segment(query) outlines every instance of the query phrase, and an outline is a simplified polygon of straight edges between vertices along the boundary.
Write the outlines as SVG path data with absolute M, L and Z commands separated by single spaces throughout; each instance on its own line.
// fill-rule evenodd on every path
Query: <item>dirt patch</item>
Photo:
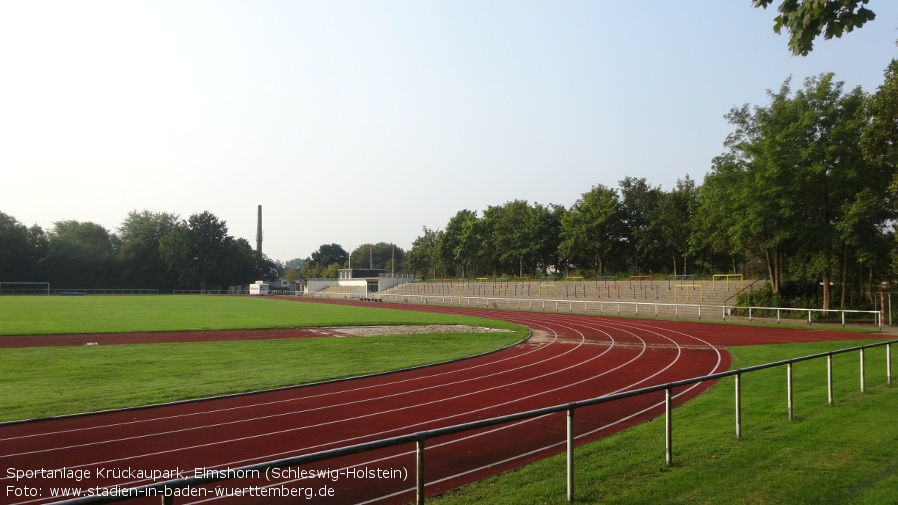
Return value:
M 421 334 L 444 333 L 476 333 L 499 332 L 507 332 L 512 330 L 500 329 L 462 325 L 399 325 L 397 326 L 377 326 L 343 327 L 324 328 L 322 329 L 334 335 L 351 336 L 377 336 L 398 335 Z

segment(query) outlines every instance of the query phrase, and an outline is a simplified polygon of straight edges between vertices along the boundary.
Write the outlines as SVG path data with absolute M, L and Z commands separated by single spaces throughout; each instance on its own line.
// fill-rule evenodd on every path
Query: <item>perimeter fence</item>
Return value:
M 803 321 L 810 325 L 815 322 L 840 323 L 844 327 L 848 322 L 871 324 L 882 330 L 883 320 L 881 311 L 852 310 L 760 307 L 739 307 L 719 305 L 684 303 L 642 302 L 611 300 L 561 299 L 539 298 L 502 297 L 451 296 L 383 293 L 377 296 L 384 301 L 397 303 L 453 306 L 534 311 L 544 311 L 604 315 L 671 317 L 677 319 L 681 317 L 722 320 L 741 318 L 750 322 L 757 320 L 762 322 Z
M 9 288 L 4 286 L 0 292 L 3 295 L 54 295 L 69 296 L 92 295 L 136 295 L 159 294 L 158 289 L 116 288 L 71 288 L 55 289 Z
M 672 402 L 674 389 L 728 377 L 735 377 L 735 437 L 742 439 L 742 376 L 756 371 L 786 366 L 786 392 L 787 420 L 794 420 L 793 384 L 792 375 L 794 363 L 826 358 L 827 364 L 828 405 L 834 405 L 832 360 L 834 355 L 859 352 L 860 374 L 860 392 L 866 393 L 865 350 L 884 346 L 886 361 L 886 384 L 892 385 L 891 360 L 891 348 L 898 340 L 881 342 L 784 360 L 682 380 L 571 403 L 527 411 L 509 415 L 388 438 L 370 442 L 234 468 L 228 468 L 227 472 L 214 472 L 208 476 L 177 479 L 126 489 L 115 488 L 115 495 L 85 497 L 59 502 L 66 505 L 109 503 L 145 497 L 162 497 L 162 505 L 173 505 L 175 495 L 182 495 L 178 490 L 232 479 L 224 475 L 244 475 L 276 469 L 294 467 L 401 445 L 415 444 L 416 466 L 416 483 L 414 490 L 416 503 L 421 504 L 425 501 L 427 484 L 425 461 L 427 441 L 435 438 L 565 412 L 566 496 L 569 503 L 575 502 L 574 420 L 577 409 L 659 392 L 665 393 L 663 402 L 652 407 L 663 405 L 665 422 L 665 462 L 668 466 L 673 464 L 673 445 Z M 264 487 L 282 486 L 280 483 Z

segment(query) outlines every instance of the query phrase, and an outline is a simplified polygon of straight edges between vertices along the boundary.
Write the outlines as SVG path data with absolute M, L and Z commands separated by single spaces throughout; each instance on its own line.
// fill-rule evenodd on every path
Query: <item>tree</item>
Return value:
M 634 178 L 629 176 L 620 182 L 621 210 L 621 218 L 624 231 L 622 245 L 625 251 L 620 255 L 626 259 L 628 269 L 635 273 L 649 272 L 661 270 L 667 262 L 663 254 L 661 232 L 658 219 L 659 200 L 662 192 L 660 188 L 650 186 L 644 178 Z
M 559 251 L 561 241 L 562 223 L 567 210 L 564 206 L 552 204 L 546 206 L 536 203 L 531 209 L 528 224 L 531 229 L 529 233 L 533 251 L 534 266 L 543 276 L 547 275 L 550 268 L 561 270 L 566 269 Z
M 351 264 L 356 268 L 368 268 L 383 269 L 389 272 L 391 266 L 394 272 L 398 271 L 401 267 L 405 254 L 403 249 L 391 243 L 381 242 L 375 244 L 363 244 L 359 246 L 350 254 Z
M 893 59 L 884 72 L 885 81 L 868 100 L 865 110 L 869 125 L 863 133 L 862 146 L 866 158 L 880 168 L 885 170 L 894 169 L 898 164 L 898 60 Z
M 119 227 L 119 233 L 122 243 L 116 254 L 116 259 L 121 276 L 122 287 L 169 289 L 177 285 L 177 279 L 168 269 L 159 252 L 159 242 L 179 225 L 179 216 L 167 212 L 135 211 L 130 212 Z
M 788 79 L 777 93 L 769 92 L 770 105 L 749 110 L 748 106 L 733 109 L 727 117 L 736 128 L 725 144 L 731 150 L 705 182 L 715 187 L 729 186 L 733 219 L 728 221 L 731 241 L 738 246 L 759 248 L 764 254 L 774 291 L 779 292 L 784 272 L 799 280 L 822 283 L 822 309 L 830 308 L 833 282 L 840 278 L 844 303 L 850 265 L 876 247 L 870 233 L 878 234 L 889 218 L 882 208 L 889 174 L 865 161 L 860 148 L 861 135 L 867 122 L 862 113 L 866 95 L 858 88 L 844 93 L 843 83 L 834 81 L 832 73 L 806 79 L 803 88 L 792 94 Z
M 227 222 L 220 220 L 210 212 L 191 215 L 186 223 L 181 223 L 173 230 L 161 239 L 159 249 L 163 260 L 171 271 L 177 275 L 180 285 L 187 287 L 198 287 L 203 290 L 223 286 L 249 283 L 257 276 L 255 255 L 252 248 L 245 239 L 236 240 L 228 234 Z
M 691 255 L 690 240 L 692 233 L 693 221 L 692 216 L 697 204 L 697 190 L 694 181 L 687 176 L 683 179 L 678 179 L 676 186 L 673 190 L 662 194 L 659 200 L 657 219 L 665 248 L 667 248 L 674 274 L 681 273 L 686 275 L 687 267 L 687 258 Z M 682 270 L 678 270 L 678 260 L 682 260 Z
M 40 275 L 38 269 L 47 252 L 48 246 L 47 238 L 40 226 L 34 225 L 29 228 L 23 225 L 10 215 L 0 212 L 0 281 L 36 281 Z
M 429 229 L 425 226 L 423 229 L 423 234 L 415 239 L 409 252 L 406 257 L 407 265 L 411 273 L 415 274 L 422 279 L 441 277 L 445 275 L 437 275 L 443 272 L 438 249 L 439 235 L 437 231 Z
M 774 30 L 778 35 L 785 26 L 790 35 L 789 47 L 793 54 L 805 56 L 813 49 L 813 41 L 822 34 L 827 41 L 833 37 L 841 38 L 842 34 L 863 26 L 866 22 L 875 19 L 875 13 L 865 7 L 869 0 L 778 0 L 781 2 L 778 8 L 779 14 L 775 19 Z M 774 3 L 775 0 L 753 0 L 753 6 L 765 8 Z
M 598 184 L 590 192 L 584 193 L 562 217 L 559 252 L 576 267 L 593 272 L 597 275 L 603 275 L 612 256 L 620 251 L 619 247 L 622 241 L 621 216 L 622 208 L 617 191 Z
M 449 263 L 460 267 L 462 277 L 467 277 L 477 272 L 476 266 L 482 243 L 484 242 L 483 230 L 476 212 L 464 209 L 451 218 L 446 227 L 443 238 L 440 242 L 441 256 Z
M 311 261 L 314 265 L 326 268 L 333 264 L 337 264 L 345 266 L 347 264 L 349 257 L 348 253 L 338 244 L 333 243 L 331 244 L 324 244 L 320 246 L 318 250 L 312 253 L 311 257 Z
M 119 240 L 102 226 L 91 222 L 79 222 L 74 220 L 56 221 L 49 236 L 47 254 L 43 268 L 46 276 L 53 282 L 68 288 L 105 288 L 114 282 L 114 259 Z

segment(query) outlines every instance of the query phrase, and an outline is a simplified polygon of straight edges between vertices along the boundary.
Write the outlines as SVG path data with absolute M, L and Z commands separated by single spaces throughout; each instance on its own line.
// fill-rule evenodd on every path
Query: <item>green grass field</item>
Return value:
M 0 421 L 35 418 L 275 388 L 393 370 L 465 357 L 501 348 L 525 338 L 528 330 L 505 322 L 456 315 L 251 298 L 185 296 L 99 297 L 0 297 L 0 335 L 54 333 L 164 331 L 183 329 L 225 329 L 427 324 L 463 324 L 512 330 L 507 332 L 427 334 L 356 338 L 312 338 L 275 340 L 0 349 Z
M 201 296 L 194 295 L 155 295 L 151 296 L 95 296 L 73 297 L 49 296 L 0 296 L 0 335 L 59 334 L 152 331 L 211 330 L 312 327 L 356 325 L 434 324 L 484 324 L 485 319 L 409 311 L 315 303 L 306 303 L 257 297 Z M 479 321 L 478 323 L 467 323 L 462 320 Z M 502 324 L 492 320 L 491 325 Z

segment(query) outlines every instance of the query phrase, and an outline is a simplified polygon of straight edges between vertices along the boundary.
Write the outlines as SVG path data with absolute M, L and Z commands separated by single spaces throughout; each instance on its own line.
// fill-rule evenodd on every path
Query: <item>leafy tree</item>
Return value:
M 792 93 L 788 79 L 777 93 L 769 92 L 770 105 L 749 110 L 747 106 L 732 110 L 727 117 L 737 128 L 725 143 L 731 149 L 720 169 L 706 178 L 706 184 L 719 188 L 728 185 L 733 216 L 728 230 L 733 243 L 744 247 L 757 247 L 764 251 L 774 293 L 778 293 L 786 271 L 797 279 L 822 283 L 823 309 L 829 309 L 831 302 L 831 287 L 836 279 L 841 279 L 844 305 L 850 266 L 876 248 L 876 241 L 870 234 L 879 235 L 890 216 L 883 205 L 887 196 L 883 189 L 890 174 L 865 161 L 860 148 L 861 134 L 867 122 L 862 113 L 866 95 L 858 88 L 844 93 L 842 82 L 834 82 L 832 73 L 806 79 L 802 89 Z
M 660 195 L 657 219 L 664 245 L 668 252 L 674 274 L 687 272 L 687 259 L 691 254 L 690 239 L 692 234 L 693 220 L 693 213 L 697 205 L 697 189 L 693 180 L 688 175 L 683 179 L 678 179 L 676 187 L 671 191 Z M 681 259 L 683 268 L 678 271 L 678 263 Z
M 465 209 L 459 212 L 448 222 L 443 239 L 440 243 L 441 255 L 447 262 L 460 267 L 462 277 L 468 277 L 477 272 L 476 265 L 484 238 L 482 226 L 476 212 Z
M 160 253 L 168 268 L 177 275 L 180 285 L 187 287 L 198 287 L 202 290 L 236 284 L 245 284 L 250 282 L 257 276 L 255 252 L 245 239 L 236 240 L 228 234 L 227 224 L 208 211 L 202 213 L 191 215 L 186 223 L 182 223 L 160 240 Z
M 179 223 L 179 216 L 167 212 L 135 211 L 130 212 L 119 227 L 119 233 L 122 243 L 116 254 L 116 259 L 121 276 L 121 284 L 126 287 L 167 289 L 176 286 L 177 280 L 168 269 L 159 252 L 159 245 L 162 238 L 176 229 Z
M 709 270 L 712 274 L 722 267 L 717 266 L 719 262 L 728 261 L 730 273 L 739 273 L 739 262 L 747 245 L 741 241 L 747 238 L 739 234 L 740 217 L 744 215 L 745 198 L 742 192 L 745 171 L 741 162 L 728 155 L 723 155 L 715 158 L 712 163 L 712 171 L 697 190 L 696 202 L 697 208 L 692 217 L 693 232 L 690 239 L 690 248 L 705 258 Z M 757 275 L 762 272 L 750 272 Z
M 376 244 L 363 244 L 359 246 L 350 254 L 351 264 L 356 268 L 368 268 L 383 269 L 389 272 L 392 265 L 394 273 L 400 270 L 405 254 L 404 250 L 391 243 L 380 242 Z M 395 261 L 395 265 L 391 264 Z
M 813 48 L 813 41 L 822 34 L 827 41 L 833 37 L 841 38 L 842 34 L 863 26 L 866 22 L 875 19 L 875 13 L 865 7 L 869 0 L 778 0 L 781 2 L 778 8 L 779 14 L 775 19 L 774 31 L 779 34 L 784 27 L 791 34 L 788 46 L 794 55 L 807 55 Z M 765 8 L 774 3 L 775 0 L 753 0 L 753 6 Z
M 284 268 L 290 268 L 301 269 L 302 265 L 306 262 L 311 260 L 308 258 L 296 258 L 289 260 L 284 263 Z
M 558 249 L 561 243 L 562 223 L 568 210 L 563 206 L 552 204 L 546 206 L 536 203 L 530 210 L 530 215 L 528 221 L 530 240 L 532 244 L 532 252 L 534 264 L 534 269 L 539 271 L 543 276 L 547 275 L 550 268 L 562 270 L 566 269 Z
M 537 237 L 531 208 L 526 201 L 516 200 L 500 206 L 489 206 L 484 213 L 483 218 L 485 222 L 482 229 L 489 230 L 488 236 L 489 240 L 484 249 L 484 256 L 489 255 L 495 274 L 516 272 L 519 277 L 531 272 L 535 269 L 534 249 Z
M 346 265 L 348 261 L 349 257 L 348 253 L 338 244 L 333 243 L 331 244 L 324 244 L 320 246 L 318 250 L 312 253 L 311 258 L 311 262 L 312 264 L 326 268 L 333 264 Z
M 621 216 L 622 210 L 620 199 L 616 191 L 602 185 L 597 185 L 589 192 L 583 194 L 561 219 L 561 240 L 558 251 L 576 267 L 594 272 L 598 275 L 604 274 L 607 266 L 614 254 L 620 252 L 619 246 L 622 242 Z
M 624 232 L 622 245 L 624 249 L 622 256 L 626 258 L 628 269 L 635 273 L 658 271 L 667 263 L 663 253 L 661 232 L 658 219 L 659 200 L 662 192 L 660 188 L 650 186 L 644 178 L 634 178 L 629 176 L 619 182 L 621 202 L 621 218 Z
M 47 255 L 43 267 L 46 276 L 54 283 L 69 288 L 100 288 L 107 287 L 114 282 L 114 259 L 119 240 L 102 226 L 91 222 L 80 222 L 72 220 L 54 222 L 54 227 L 49 235 Z
M 0 281 L 37 281 L 40 276 L 38 269 L 47 252 L 48 246 L 47 237 L 41 228 L 35 224 L 29 228 L 23 225 L 10 215 L 0 212 Z
M 410 250 L 406 256 L 407 266 L 411 273 L 415 274 L 422 279 L 441 277 L 445 276 L 443 270 L 438 248 L 439 232 L 430 229 L 425 226 L 423 229 L 423 234 L 415 239 Z
M 293 266 L 285 268 L 283 277 L 287 282 L 291 283 L 295 283 L 304 280 L 301 273 L 300 269 Z
M 863 132 L 862 145 L 866 158 L 880 168 L 888 170 L 898 166 L 898 60 L 893 59 L 884 72 L 885 81 L 868 100 L 865 111 L 870 125 Z

